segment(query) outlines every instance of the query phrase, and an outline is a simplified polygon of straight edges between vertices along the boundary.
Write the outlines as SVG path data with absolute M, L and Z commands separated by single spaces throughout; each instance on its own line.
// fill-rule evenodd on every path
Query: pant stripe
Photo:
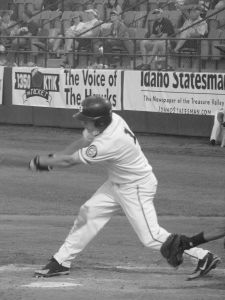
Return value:
M 143 206 L 141 202 L 141 199 L 139 191 L 139 187 L 137 185 L 137 195 L 138 201 L 140 205 L 145 221 L 150 234 L 152 239 L 155 241 L 160 243 L 163 244 L 163 242 L 156 239 L 154 236 L 148 223 L 147 216 L 146 218 L 145 212 Z
M 155 241 L 161 243 L 159 244 L 163 244 L 163 242 L 158 240 L 158 239 L 155 238 L 148 223 L 147 217 L 146 217 L 144 209 L 142 203 L 141 204 L 141 199 L 139 191 L 139 187 L 137 185 L 137 195 L 138 201 L 140 205 L 144 218 L 150 234 L 152 239 Z M 198 257 L 190 254 L 185 251 L 184 250 L 184 254 L 190 257 L 191 258 L 198 259 Z

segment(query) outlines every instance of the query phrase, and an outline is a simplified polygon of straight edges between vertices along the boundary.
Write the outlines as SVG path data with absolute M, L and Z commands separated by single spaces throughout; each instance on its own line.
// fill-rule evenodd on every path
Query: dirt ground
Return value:
M 158 252 L 154 252 L 142 246 L 122 211 L 114 218 L 109 223 L 78 257 L 74 262 L 70 275 L 47 279 L 33 278 L 33 272 L 47 261 L 58 248 L 66 237 L 81 204 L 89 198 L 106 177 L 105 171 L 101 166 L 95 167 L 79 166 L 75 168 L 56 170 L 49 173 L 30 173 L 27 167 L 29 160 L 36 154 L 49 153 L 61 149 L 80 134 L 79 130 L 21 126 L 8 126 L 0 125 L 0 161 L 1 165 L 0 182 L 0 300 L 75 300 L 89 299 L 104 300 L 109 299 L 162 300 L 166 299 L 185 300 L 209 300 L 225 298 L 225 253 L 222 239 L 203 246 L 218 254 L 222 260 L 220 266 L 203 278 L 193 281 L 186 281 L 187 275 L 193 271 L 194 265 L 188 259 L 177 271 L 170 268 Z M 212 147 L 206 138 L 193 138 L 156 135 L 137 135 L 146 155 L 152 165 L 159 182 L 158 191 L 155 202 L 160 224 L 168 230 L 191 234 L 217 226 L 225 226 L 224 160 L 225 149 L 218 146 Z

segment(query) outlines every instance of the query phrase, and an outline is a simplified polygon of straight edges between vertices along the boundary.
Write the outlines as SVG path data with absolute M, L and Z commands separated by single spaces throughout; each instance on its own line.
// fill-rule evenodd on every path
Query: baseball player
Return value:
M 37 156 L 30 161 L 29 166 L 32 171 L 48 171 L 56 167 L 68 167 L 80 164 L 94 165 L 100 163 L 104 164 L 108 172 L 108 178 L 87 202 L 82 205 L 76 218 L 73 226 L 63 244 L 46 265 L 42 269 L 35 272 L 35 276 L 52 277 L 50 276 L 69 274 L 71 263 L 76 257 L 108 222 L 121 206 L 125 214 L 134 230 L 143 244 L 151 249 L 160 250 L 161 245 L 168 237 L 171 234 L 159 225 L 153 201 L 157 188 L 157 180 L 154 174 L 151 166 L 143 153 L 136 137 L 127 124 L 120 116 L 112 112 L 110 101 L 100 97 L 91 96 L 83 100 L 80 111 L 73 116 L 81 121 L 84 128 L 82 137 L 67 147 L 61 152 L 47 155 Z M 213 268 L 215 267 L 219 260 L 217 256 L 206 250 L 199 248 L 192 248 L 186 252 L 192 258 L 196 258 L 198 264 L 197 268 L 192 275 L 192 279 L 203 276 Z
M 221 147 L 225 147 L 225 109 L 220 109 L 220 110 L 215 111 L 214 122 L 210 138 L 210 142 L 212 145 L 221 144 Z

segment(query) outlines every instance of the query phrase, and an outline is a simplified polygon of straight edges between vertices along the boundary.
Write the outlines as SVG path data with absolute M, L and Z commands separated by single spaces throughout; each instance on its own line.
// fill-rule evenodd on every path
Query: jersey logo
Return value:
M 88 147 L 86 151 L 86 155 L 89 157 L 93 158 L 96 157 L 97 153 L 97 147 L 94 145 L 92 145 Z

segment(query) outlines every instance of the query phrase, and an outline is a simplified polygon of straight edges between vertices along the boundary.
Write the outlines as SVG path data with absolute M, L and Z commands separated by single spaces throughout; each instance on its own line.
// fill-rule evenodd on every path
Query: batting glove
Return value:
M 50 166 L 44 166 L 40 164 L 40 156 L 38 155 L 34 157 L 29 163 L 29 169 L 34 172 L 39 171 L 48 171 L 52 170 L 52 167 Z M 49 155 L 50 157 L 53 155 Z

